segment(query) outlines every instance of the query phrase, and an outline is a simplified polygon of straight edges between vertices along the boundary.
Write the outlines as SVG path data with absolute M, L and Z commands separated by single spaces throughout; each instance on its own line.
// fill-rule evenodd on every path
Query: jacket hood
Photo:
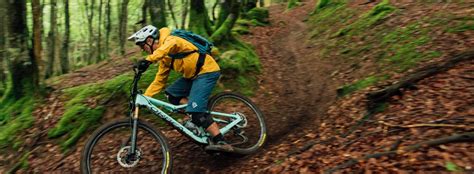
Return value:
M 160 29 L 159 32 L 159 46 L 161 46 L 167 37 L 171 34 L 171 30 L 169 28 L 165 27 L 164 27 Z

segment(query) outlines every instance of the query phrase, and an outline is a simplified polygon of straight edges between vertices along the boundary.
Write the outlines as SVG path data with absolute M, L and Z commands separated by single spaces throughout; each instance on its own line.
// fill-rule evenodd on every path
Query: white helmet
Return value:
M 158 36 L 157 28 L 151 25 L 149 25 L 144 27 L 129 37 L 128 40 L 134 40 L 136 44 L 140 42 L 144 42 L 148 37 L 151 37 L 157 40 Z

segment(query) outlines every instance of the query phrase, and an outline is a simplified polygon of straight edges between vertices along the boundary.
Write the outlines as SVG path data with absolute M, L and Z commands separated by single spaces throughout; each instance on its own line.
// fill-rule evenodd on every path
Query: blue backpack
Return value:
M 168 54 L 168 56 L 172 58 L 172 61 L 170 65 L 171 67 L 169 68 L 173 69 L 174 60 L 177 59 L 181 59 L 191 54 L 196 52 L 199 53 L 199 58 L 196 65 L 196 71 L 193 77 L 191 78 L 193 78 L 197 75 L 204 64 L 206 54 L 211 54 L 211 51 L 213 44 L 205 38 L 189 31 L 178 29 L 174 29 L 171 33 L 172 36 L 176 36 L 186 40 L 191 43 L 199 49 L 191 51 L 173 54 Z

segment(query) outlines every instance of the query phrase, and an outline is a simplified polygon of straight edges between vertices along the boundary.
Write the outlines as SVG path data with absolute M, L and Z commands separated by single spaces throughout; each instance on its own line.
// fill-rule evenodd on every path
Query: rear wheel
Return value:
M 132 127 L 129 119 L 112 122 L 104 125 L 95 131 L 87 142 L 83 151 L 81 158 L 81 169 L 82 173 L 161 173 L 170 173 L 170 169 L 172 165 L 172 161 L 167 143 L 164 137 L 160 132 L 156 130 L 148 123 L 142 121 L 138 121 L 136 149 L 135 152 L 130 155 L 128 153 L 131 149 L 131 133 Z
M 236 126 L 224 135 L 227 143 L 232 144 L 235 148 L 237 153 L 246 154 L 250 154 L 256 152 L 264 143 L 266 139 L 266 127 L 263 115 L 259 109 L 251 100 L 244 96 L 239 94 L 227 92 L 223 92 L 212 97 L 209 101 L 208 107 L 210 111 L 239 115 L 243 119 Z M 232 118 L 215 115 L 211 115 L 221 128 L 225 126 L 232 121 Z

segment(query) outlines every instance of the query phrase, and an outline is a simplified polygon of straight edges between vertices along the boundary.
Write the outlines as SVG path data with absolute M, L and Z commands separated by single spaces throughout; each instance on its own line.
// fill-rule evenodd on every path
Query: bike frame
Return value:
M 138 82 L 142 74 L 143 73 L 134 67 L 135 76 L 132 84 L 131 95 L 130 108 L 130 112 L 132 127 L 132 134 L 130 138 L 131 142 L 131 148 L 128 154 L 131 155 L 135 153 L 136 147 L 136 140 L 139 110 L 140 106 L 145 107 L 151 111 L 157 116 L 167 122 L 180 132 L 185 134 L 192 139 L 198 143 L 203 144 L 208 144 L 209 133 L 205 133 L 202 135 L 197 135 L 174 119 L 169 115 L 158 107 L 162 107 L 167 110 L 171 112 L 176 113 L 181 110 L 187 107 L 187 104 L 179 105 L 174 105 L 160 100 L 145 96 L 138 91 Z M 209 112 L 210 114 L 220 116 L 232 118 L 231 122 L 221 119 L 213 118 L 215 122 L 222 123 L 227 123 L 226 127 L 220 128 L 220 133 L 224 135 L 237 125 L 237 124 L 243 120 L 238 114 L 234 113 Z
M 172 112 L 176 112 L 187 107 L 187 104 L 179 105 L 174 105 L 160 100 L 145 96 L 141 94 L 138 94 L 135 100 L 135 106 L 144 106 L 154 113 L 157 117 L 158 116 L 165 121 L 171 124 L 174 128 L 179 130 L 183 132 L 193 139 L 197 142 L 204 144 L 208 144 L 207 138 L 209 137 L 207 133 L 203 136 L 199 136 L 195 134 L 187 128 L 181 124 L 159 108 L 157 107 L 162 107 Z M 239 115 L 232 113 L 232 114 L 217 112 L 212 112 L 211 110 L 210 114 L 219 116 L 228 117 L 232 118 L 233 121 L 229 123 L 228 122 L 224 120 L 213 118 L 215 122 L 228 123 L 225 127 L 220 128 L 221 135 L 224 135 L 232 128 L 238 124 L 243 119 Z

